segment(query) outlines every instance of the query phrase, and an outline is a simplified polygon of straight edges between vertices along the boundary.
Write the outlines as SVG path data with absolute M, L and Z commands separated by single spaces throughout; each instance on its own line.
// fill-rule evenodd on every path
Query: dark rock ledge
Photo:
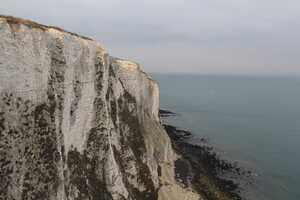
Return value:
M 168 110 L 162 109 L 160 109 L 159 112 L 160 117 L 164 117 L 173 116 L 177 114 L 173 112 Z
M 162 124 L 171 139 L 173 148 L 177 154 L 181 155 L 181 158 L 175 161 L 175 172 L 177 181 L 181 183 L 185 187 L 191 187 L 201 194 L 201 196 L 207 200 L 241 200 L 243 199 L 240 192 L 242 189 L 240 185 L 234 181 L 223 177 L 229 174 L 237 179 L 247 180 L 251 185 L 251 172 L 240 167 L 235 163 L 223 159 L 218 156 L 212 147 L 208 145 L 200 145 L 189 144 L 188 139 L 193 136 L 190 131 L 179 129 L 177 127 L 167 124 Z M 160 117 L 164 117 L 177 115 L 173 112 L 165 110 L 160 110 Z M 204 137 L 201 141 L 205 143 L 206 139 Z

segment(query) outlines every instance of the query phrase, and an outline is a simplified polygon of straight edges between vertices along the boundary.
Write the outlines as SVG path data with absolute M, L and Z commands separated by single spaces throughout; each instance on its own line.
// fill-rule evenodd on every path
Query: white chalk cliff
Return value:
M 174 162 L 178 157 L 172 149 L 170 140 L 162 126 L 158 117 L 159 103 L 159 87 L 151 78 L 141 71 L 137 63 L 112 57 L 101 46 L 98 42 L 61 29 L 42 25 L 29 21 L 12 17 L 0 16 L 0 200 L 152 200 L 186 200 L 200 199 L 199 195 L 190 188 L 183 188 L 174 178 Z

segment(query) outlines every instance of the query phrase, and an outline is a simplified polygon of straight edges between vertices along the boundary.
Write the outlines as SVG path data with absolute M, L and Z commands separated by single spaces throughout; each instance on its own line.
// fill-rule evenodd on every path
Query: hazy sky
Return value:
M 150 72 L 170 72 L 236 74 L 277 75 L 300 75 L 300 0 L 294 0 L 152 0 L 50 0 L 46 1 L 38 0 L 1 0 L 0 9 L 0 14 L 12 15 L 29 19 L 45 24 L 58 26 L 66 29 L 95 39 L 101 42 L 106 49 L 114 56 L 131 59 L 140 63 L 143 70 Z

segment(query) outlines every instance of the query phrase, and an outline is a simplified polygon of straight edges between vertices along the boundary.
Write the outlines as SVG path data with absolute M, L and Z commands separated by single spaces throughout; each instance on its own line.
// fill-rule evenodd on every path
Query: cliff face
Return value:
M 174 165 L 177 155 L 173 152 L 169 138 L 161 125 L 158 117 L 159 103 L 159 90 L 158 85 L 139 69 L 137 64 L 129 61 L 111 57 L 98 43 L 90 39 L 53 27 L 44 26 L 28 21 L 11 17 L 0 16 L 0 179 L 0 199 L 13 200 L 38 199 L 61 200 L 84 200 L 88 199 L 109 200 L 141 199 L 146 200 L 165 199 L 199 199 L 200 197 L 190 189 L 184 188 L 178 184 L 174 178 Z

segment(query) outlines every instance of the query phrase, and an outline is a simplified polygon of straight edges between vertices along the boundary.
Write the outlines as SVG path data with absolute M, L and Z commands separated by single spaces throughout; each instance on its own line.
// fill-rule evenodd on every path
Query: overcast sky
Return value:
M 50 0 L 46 1 L 38 0 L 1 0 L 0 9 L 1 14 L 11 15 L 29 19 L 45 24 L 58 26 L 66 29 L 98 40 L 114 56 L 125 58 L 136 61 L 141 64 L 142 69 L 147 72 L 167 72 L 184 73 L 221 74 L 270 75 L 295 75 L 300 76 L 300 57 L 299 53 L 300 43 L 300 0 L 294 0 L 152 0 Z

